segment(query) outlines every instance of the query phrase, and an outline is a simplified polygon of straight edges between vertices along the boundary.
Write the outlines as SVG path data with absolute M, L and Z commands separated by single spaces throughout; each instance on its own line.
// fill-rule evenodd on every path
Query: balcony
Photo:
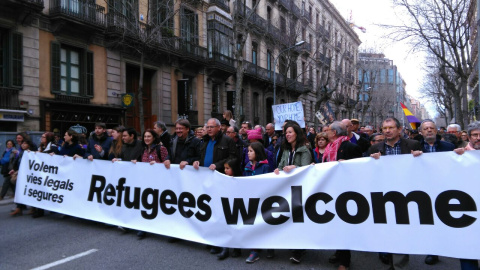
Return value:
M 20 110 L 19 99 L 19 90 L 14 88 L 0 87 L 0 109 Z
M 310 54 L 312 50 L 312 47 L 310 43 L 305 41 L 305 43 L 301 45 L 299 49 L 303 52 L 306 53 Z
M 210 6 L 216 6 L 225 11 L 228 13 L 230 13 L 230 8 L 227 1 L 225 0 L 210 0 Z
M 32 9 L 37 12 L 41 12 L 44 8 L 44 0 L 12 0 L 8 1 L 4 0 L 0 2 L 2 2 L 2 8 L 26 9 L 29 11 L 33 10 Z M 16 10 L 19 11 L 21 10 Z
M 248 18 L 248 23 L 252 26 L 253 26 L 259 29 L 257 30 L 263 31 L 267 26 L 267 21 L 253 11 L 245 5 L 243 1 L 236 1 L 236 14 L 240 16 L 240 17 L 244 17 Z
M 273 72 L 271 71 L 254 64 L 250 62 L 247 62 L 246 74 L 251 76 L 260 80 L 266 81 L 273 82 Z
M 283 44 L 286 45 L 286 43 L 288 39 L 285 38 L 286 34 L 287 33 L 282 33 L 281 30 L 276 27 L 270 23 L 268 23 L 267 26 L 267 33 L 270 37 L 271 38 L 277 41 L 279 41 Z
M 208 56 L 207 55 L 207 50 L 206 48 L 194 43 L 184 40 L 180 40 L 180 51 L 183 56 L 183 58 L 193 60 L 200 61 L 204 62 L 207 61 Z
M 231 57 L 226 56 L 217 52 L 209 52 L 209 64 L 211 68 L 214 68 L 224 70 L 230 72 L 235 72 L 234 59 Z
M 91 26 L 100 28 L 104 28 L 106 24 L 105 8 L 101 6 L 94 4 L 87 0 L 50 0 L 50 8 L 49 13 L 53 20 L 60 19 L 73 22 L 77 24 Z
M 300 18 L 301 18 L 303 14 L 300 8 L 296 6 L 292 0 L 279 0 L 278 2 L 279 6 L 284 8 L 286 10 L 291 12 L 295 17 Z
M 56 94 L 55 96 L 55 100 L 58 101 L 65 103 L 80 104 L 90 104 L 90 98 L 86 97 L 85 97 L 70 95 Z
M 132 37 L 135 36 L 134 32 L 136 31 L 136 27 L 134 27 L 130 20 L 124 15 L 123 14 L 112 11 L 106 15 L 107 20 L 106 27 L 106 32 L 112 34 L 119 34 L 128 36 Z
M 312 22 L 312 17 L 310 13 L 306 10 L 303 10 L 302 14 L 303 12 L 302 18 L 307 20 L 308 22 Z

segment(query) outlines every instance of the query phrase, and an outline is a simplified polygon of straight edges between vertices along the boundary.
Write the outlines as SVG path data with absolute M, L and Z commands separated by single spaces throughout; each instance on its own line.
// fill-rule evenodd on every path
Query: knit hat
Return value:
M 246 131 L 248 135 L 248 140 L 262 140 L 262 130 L 261 128 L 257 128 L 257 129 L 250 130 L 246 130 Z

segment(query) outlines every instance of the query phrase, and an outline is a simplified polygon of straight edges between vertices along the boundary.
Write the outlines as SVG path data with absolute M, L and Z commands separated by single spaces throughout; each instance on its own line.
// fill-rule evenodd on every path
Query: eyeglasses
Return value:
M 215 126 L 206 126 L 206 129 L 212 129 L 218 127 L 217 125 Z
M 242 124 L 250 124 L 250 122 L 249 121 L 246 121 L 242 122 Z
M 480 138 L 480 133 L 472 133 L 470 136 L 470 137 L 475 138 Z
M 226 131 L 226 134 L 231 134 L 236 132 Z
M 397 128 L 398 127 L 384 127 L 381 129 L 385 131 L 392 130 L 393 130 Z

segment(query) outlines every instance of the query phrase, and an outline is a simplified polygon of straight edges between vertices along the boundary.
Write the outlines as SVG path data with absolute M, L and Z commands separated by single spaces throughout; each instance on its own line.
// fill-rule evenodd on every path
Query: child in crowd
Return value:
M 226 161 L 224 165 L 224 169 L 225 175 L 229 176 L 234 177 L 242 176 L 242 174 L 239 167 L 238 162 L 240 162 L 235 159 L 231 159 Z M 223 260 L 229 256 L 229 248 L 221 248 L 220 252 L 217 256 L 219 260 Z M 241 256 L 241 250 L 239 249 L 234 249 L 232 253 L 232 257 L 237 257 Z
M 259 142 L 252 142 L 248 147 L 248 157 L 249 161 L 246 165 L 244 171 L 244 176 L 251 176 L 263 174 L 270 172 L 270 170 L 267 158 L 263 144 Z M 249 257 L 246 260 L 247 263 L 253 263 L 259 259 L 258 250 L 254 249 L 250 253 Z M 267 258 L 273 258 L 273 250 L 267 250 Z

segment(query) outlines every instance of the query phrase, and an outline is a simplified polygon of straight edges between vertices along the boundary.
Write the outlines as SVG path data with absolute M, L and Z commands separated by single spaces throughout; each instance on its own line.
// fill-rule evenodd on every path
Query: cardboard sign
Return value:
M 295 121 L 299 124 L 301 128 L 305 128 L 305 124 L 303 106 L 299 100 L 298 102 L 281 104 L 272 106 L 275 124 L 275 130 L 281 130 L 283 124 L 285 120 L 291 120 Z

